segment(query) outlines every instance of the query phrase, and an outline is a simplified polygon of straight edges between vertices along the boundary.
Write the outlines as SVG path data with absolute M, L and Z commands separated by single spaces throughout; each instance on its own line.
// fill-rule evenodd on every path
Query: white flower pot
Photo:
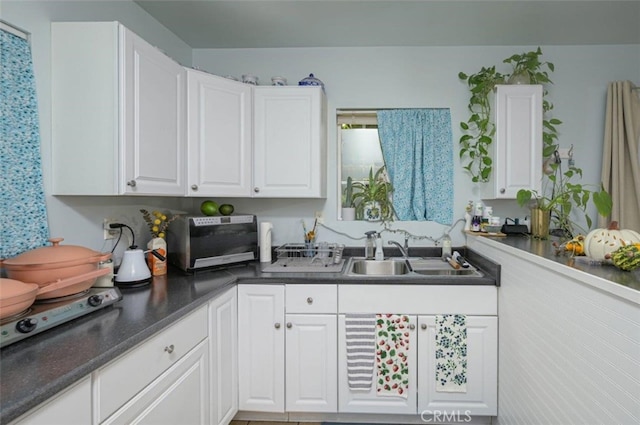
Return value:
M 343 221 L 354 221 L 356 212 L 355 213 L 355 208 L 351 207 L 343 207 L 341 211 L 341 216 Z

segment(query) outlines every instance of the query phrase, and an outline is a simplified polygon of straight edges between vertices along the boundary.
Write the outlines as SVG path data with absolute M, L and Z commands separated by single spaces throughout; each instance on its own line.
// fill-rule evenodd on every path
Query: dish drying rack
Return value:
M 298 243 L 289 243 L 276 248 L 276 253 L 277 261 L 282 260 L 292 262 L 312 264 L 318 262 L 325 264 L 337 264 L 342 260 L 342 256 L 344 245 L 340 244 L 318 243 L 308 244 Z

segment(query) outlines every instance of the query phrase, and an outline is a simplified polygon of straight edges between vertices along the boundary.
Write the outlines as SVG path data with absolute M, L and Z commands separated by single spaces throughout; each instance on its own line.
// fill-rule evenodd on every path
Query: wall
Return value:
M 328 147 L 328 197 L 326 201 L 237 201 L 244 209 L 258 213 L 261 218 L 274 221 L 274 237 L 277 242 L 300 241 L 301 229 L 298 218 L 305 217 L 310 224 L 315 211 L 322 210 L 327 225 L 337 230 L 359 237 L 367 230 L 380 228 L 374 223 L 336 222 L 337 206 L 336 168 L 337 164 L 335 110 L 340 108 L 413 107 L 451 107 L 456 169 L 452 189 L 455 193 L 455 218 L 462 218 L 467 201 L 478 199 L 478 192 L 463 169 L 457 157 L 457 142 L 460 137 L 459 122 L 467 119 L 468 90 L 466 84 L 457 79 L 458 72 L 474 73 L 483 66 L 495 65 L 504 72 L 511 71 L 501 60 L 515 53 L 533 50 L 538 46 L 510 46 L 474 47 L 461 47 L 304 48 L 270 49 L 194 49 L 193 64 L 214 74 L 240 76 L 248 72 L 259 76 L 261 84 L 269 84 L 271 76 L 282 75 L 293 85 L 311 72 L 325 83 L 329 110 Z M 604 45 L 600 46 L 542 46 L 544 60 L 554 63 L 555 69 L 551 79 L 556 83 L 549 88 L 549 100 L 555 104 L 555 116 L 565 122 L 559 128 L 559 140 L 562 147 L 574 146 L 574 156 L 577 166 L 583 168 L 585 183 L 598 183 L 600 178 L 604 112 L 608 81 L 629 79 L 640 85 L 640 45 Z M 447 227 L 432 223 L 393 223 L 393 228 L 407 229 L 414 234 L 439 238 Z M 494 214 L 503 217 L 524 217 L 529 212 L 517 206 L 514 201 L 486 201 L 494 210 Z M 355 242 L 322 228 L 319 237 L 330 241 Z M 454 245 L 464 243 L 459 223 L 452 234 Z M 415 240 L 411 245 L 432 244 L 425 240 Z M 387 238 L 401 239 L 400 236 L 383 235 Z
M 332 119 L 336 108 L 446 106 L 452 109 L 455 144 L 460 136 L 457 123 L 467 118 L 466 105 L 468 95 L 465 85 L 456 78 L 459 71 L 471 73 L 483 65 L 500 64 L 502 59 L 514 53 L 532 49 L 537 46 L 505 47 L 423 47 L 276 49 L 245 49 L 193 50 L 131 1 L 108 1 L 32 2 L 1 0 L 0 18 L 31 32 L 41 123 L 43 164 L 47 194 L 51 186 L 50 175 L 50 72 L 49 24 L 53 20 L 118 20 L 185 66 L 192 64 L 215 74 L 239 76 L 244 73 L 255 73 L 263 84 L 268 83 L 273 75 L 284 75 L 291 85 L 312 72 L 326 83 L 330 119 L 328 147 L 328 198 L 324 200 L 289 200 L 217 199 L 235 205 L 238 212 L 256 213 L 260 219 L 274 222 L 274 244 L 302 241 L 300 219 L 304 218 L 309 226 L 316 211 L 321 211 L 328 226 L 358 238 L 366 231 L 381 228 L 376 224 L 353 222 L 336 222 L 336 129 Z M 577 165 L 585 169 L 585 182 L 598 182 L 606 86 L 609 81 L 627 79 L 640 83 L 640 45 L 621 46 L 543 46 L 544 58 L 556 64 L 550 99 L 556 106 L 557 116 L 566 123 L 561 127 L 560 142 L 564 148 L 573 143 Z M 110 249 L 111 245 L 102 241 L 102 218 L 111 218 L 125 221 L 139 231 L 143 243 L 145 234 L 139 207 L 176 209 L 197 212 L 202 199 L 134 197 L 47 197 L 51 235 L 65 237 L 67 243 L 80 244 L 96 249 Z M 462 218 L 466 202 L 478 198 L 473 186 L 458 164 L 453 184 L 456 218 Z M 446 227 L 432 223 L 393 223 L 393 229 L 406 229 L 418 236 L 440 238 Z M 509 201 L 492 202 L 496 215 L 522 217 L 528 213 Z M 363 243 L 321 228 L 318 239 L 358 246 Z M 464 244 L 460 222 L 452 234 L 454 245 Z M 412 241 L 411 245 L 433 245 L 426 238 Z M 402 237 L 385 234 L 385 239 Z
M 501 265 L 501 286 L 498 292 L 499 318 L 499 403 L 498 424 L 576 424 L 636 424 L 640 415 L 640 358 L 637 353 L 640 342 L 640 310 L 634 290 L 623 286 L 608 292 L 600 288 L 614 287 L 618 284 L 583 273 L 562 265 L 504 245 L 487 242 L 480 238 L 470 238 L 472 247 Z M 625 292 L 629 294 L 627 299 L 612 293 Z
M 45 1 L 10 1 L 2 0 L 0 6 L 0 18 L 30 33 L 39 108 L 45 193 L 51 193 L 51 122 L 50 45 L 50 21 L 119 21 L 145 39 L 163 50 L 170 56 L 185 65 L 191 65 L 191 49 L 183 42 L 134 3 L 129 1 L 71 1 L 67 2 Z M 122 219 L 140 231 L 138 236 L 145 245 L 142 216 L 137 210 L 142 206 L 149 208 L 156 206 L 189 209 L 191 200 L 129 197 L 55 197 L 48 195 L 46 199 L 51 237 L 65 237 L 65 243 L 81 245 L 100 250 L 111 250 L 111 242 L 105 243 L 102 238 L 102 218 Z M 99 158 L 86 158 L 87 161 L 99 161 Z M 120 243 L 118 252 L 127 245 Z M 92 176 L 78 176 L 78 178 L 92 178 Z

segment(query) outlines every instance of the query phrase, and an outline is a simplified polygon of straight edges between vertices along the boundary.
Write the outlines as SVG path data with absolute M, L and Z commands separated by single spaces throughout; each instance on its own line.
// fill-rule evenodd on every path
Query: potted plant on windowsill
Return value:
M 347 179 L 346 185 L 343 192 L 342 203 L 341 216 L 343 221 L 351 221 L 355 220 L 356 210 L 355 205 L 355 201 L 353 197 L 353 180 L 350 175 Z
M 612 203 L 610 196 L 602 186 L 596 190 L 589 189 L 587 185 L 583 185 L 579 183 L 572 183 L 571 179 L 577 176 L 582 177 L 582 169 L 571 167 L 561 174 L 558 162 L 550 164 L 553 173 L 547 176 L 551 186 L 543 188 L 543 194 L 533 190 L 522 189 L 517 192 L 517 203 L 521 206 L 529 206 L 531 210 L 531 232 L 534 237 L 542 239 L 548 238 L 550 222 L 554 224 L 561 237 L 570 239 L 576 235 L 577 230 L 585 231 L 573 221 L 570 216 L 574 209 L 582 210 L 588 227 L 592 226 L 592 221 L 586 211 L 588 205 L 591 200 L 600 215 L 606 216 L 611 213 Z
M 357 219 L 363 219 L 369 221 L 393 221 L 394 215 L 394 211 L 391 198 L 393 191 L 393 185 L 389 182 L 385 172 L 385 166 L 381 166 L 374 174 L 373 168 L 370 168 L 369 176 L 367 180 L 353 182 L 353 187 L 359 191 L 353 194 L 353 201 L 356 205 L 356 215 Z

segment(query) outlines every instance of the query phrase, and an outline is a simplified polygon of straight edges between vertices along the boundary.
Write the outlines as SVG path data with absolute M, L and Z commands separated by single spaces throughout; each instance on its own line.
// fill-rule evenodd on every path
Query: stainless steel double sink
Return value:
M 438 258 L 410 258 L 394 257 L 383 260 L 368 260 L 362 257 L 351 257 L 346 265 L 345 272 L 346 276 L 395 277 L 399 278 L 408 277 L 422 277 L 435 276 L 442 277 L 446 276 L 459 277 L 481 277 L 485 275 L 473 266 L 456 269 L 452 267 L 449 263 Z

